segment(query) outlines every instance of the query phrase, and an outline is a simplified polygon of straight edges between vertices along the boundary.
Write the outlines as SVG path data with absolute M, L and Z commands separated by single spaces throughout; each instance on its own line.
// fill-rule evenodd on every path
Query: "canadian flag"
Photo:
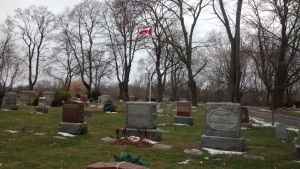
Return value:
M 137 33 L 143 35 L 145 34 L 148 34 L 149 37 L 152 37 L 152 26 L 151 24 L 149 28 L 142 29 Z

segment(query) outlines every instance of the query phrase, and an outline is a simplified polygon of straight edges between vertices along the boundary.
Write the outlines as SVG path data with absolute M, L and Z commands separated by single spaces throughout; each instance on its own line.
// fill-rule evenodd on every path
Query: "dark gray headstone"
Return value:
M 240 105 L 237 103 L 221 102 L 219 103 L 205 103 L 205 127 L 204 134 L 201 139 L 202 147 L 222 150 L 233 151 L 244 151 L 244 139 L 240 137 L 241 124 L 240 111 Z
M 126 128 L 136 128 L 155 129 L 156 127 L 156 114 L 157 110 L 156 103 L 152 102 L 127 102 L 126 105 Z
M 19 108 L 16 106 L 16 102 L 17 94 L 13 92 L 7 92 L 4 97 L 3 100 L 2 110 L 3 109 L 12 110 L 16 110 Z

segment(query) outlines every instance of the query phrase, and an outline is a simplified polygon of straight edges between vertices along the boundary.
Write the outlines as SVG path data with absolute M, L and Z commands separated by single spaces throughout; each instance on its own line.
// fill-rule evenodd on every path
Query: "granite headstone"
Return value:
M 240 137 L 241 124 L 240 113 L 240 106 L 238 103 L 221 102 L 217 103 L 205 103 L 205 127 L 204 134 L 201 138 L 201 143 L 202 147 L 207 148 L 230 151 L 244 151 L 244 139 Z
M 161 130 L 156 128 L 156 114 L 157 110 L 156 103 L 154 102 L 128 102 L 125 104 L 126 120 L 126 128 L 121 129 L 121 136 L 141 136 L 141 135 L 151 140 L 159 141 L 161 138 Z
M 2 109 L 11 110 L 17 110 L 18 108 L 16 104 L 16 102 L 17 94 L 13 92 L 8 92 L 6 93 L 5 94 L 5 95 L 3 99 L 3 102 Z

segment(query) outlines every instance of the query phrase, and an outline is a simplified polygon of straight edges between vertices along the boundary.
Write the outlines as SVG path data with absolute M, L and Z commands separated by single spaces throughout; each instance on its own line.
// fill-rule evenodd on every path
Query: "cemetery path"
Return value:
M 263 107 L 247 106 L 247 107 L 249 111 L 249 116 L 250 116 L 263 119 L 267 122 L 271 123 L 272 121 L 272 111 L 267 108 L 268 107 Z M 287 124 L 285 125 L 292 126 L 298 128 L 300 127 L 300 118 L 290 115 L 275 113 L 274 114 L 274 121 L 278 123 Z

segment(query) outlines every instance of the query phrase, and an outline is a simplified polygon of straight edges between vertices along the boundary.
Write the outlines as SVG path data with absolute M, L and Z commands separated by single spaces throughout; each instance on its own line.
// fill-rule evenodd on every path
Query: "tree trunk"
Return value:
M 196 83 L 193 78 L 189 78 L 188 84 L 192 99 L 191 102 L 192 100 L 192 105 L 195 106 L 197 106 L 197 88 Z
M 124 82 L 119 82 L 119 100 L 123 100 L 124 86 Z
M 160 76 L 158 72 L 157 74 L 157 78 L 158 82 L 157 87 L 157 98 L 158 102 L 162 102 L 163 98 L 164 88 L 162 81 L 162 78 L 161 75 L 162 77 L 161 73 Z

